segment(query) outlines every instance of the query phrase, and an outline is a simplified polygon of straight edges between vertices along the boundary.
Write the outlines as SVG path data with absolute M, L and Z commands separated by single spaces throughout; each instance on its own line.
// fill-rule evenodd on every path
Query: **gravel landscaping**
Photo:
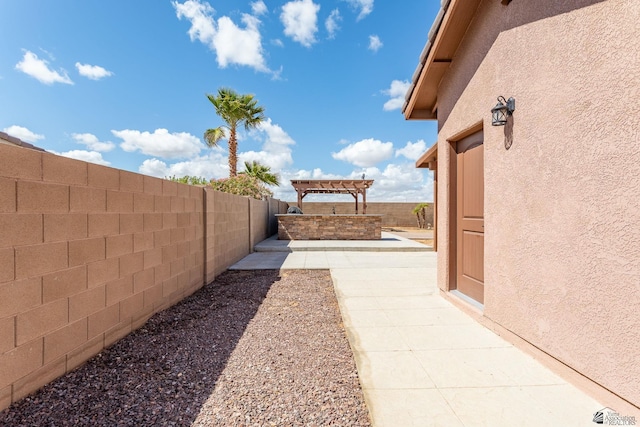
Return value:
M 347 340 L 328 271 L 228 271 L 181 303 L 152 317 L 147 324 L 85 364 L 0 413 L 0 425 L 17 426 L 370 426 L 369 414 L 364 402 L 352 353 Z

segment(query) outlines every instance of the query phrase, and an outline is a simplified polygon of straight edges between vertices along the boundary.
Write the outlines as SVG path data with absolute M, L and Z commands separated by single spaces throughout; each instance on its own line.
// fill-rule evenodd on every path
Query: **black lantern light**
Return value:
M 491 111 L 492 113 L 492 126 L 504 126 L 507 122 L 507 117 L 512 115 L 515 109 L 515 100 L 512 96 L 507 100 L 502 96 L 497 97 L 498 103 Z

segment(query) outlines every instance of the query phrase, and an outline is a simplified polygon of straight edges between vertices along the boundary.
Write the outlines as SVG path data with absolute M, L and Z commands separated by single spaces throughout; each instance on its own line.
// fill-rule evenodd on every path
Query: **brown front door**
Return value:
M 456 146 L 457 158 L 457 216 L 456 221 L 457 227 L 457 263 L 457 290 L 482 304 L 484 300 L 484 178 L 483 133 L 478 132 L 457 142 Z

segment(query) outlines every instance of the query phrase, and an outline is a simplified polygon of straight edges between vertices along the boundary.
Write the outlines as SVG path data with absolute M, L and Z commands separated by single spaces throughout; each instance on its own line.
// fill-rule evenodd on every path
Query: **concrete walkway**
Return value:
M 267 239 L 255 248 L 261 252 L 255 252 L 234 265 L 230 269 L 330 269 L 349 341 L 353 350 L 361 383 L 374 427 L 444 426 L 591 426 L 594 412 L 605 406 L 591 398 L 491 331 L 481 325 L 440 296 L 436 283 L 436 254 L 427 247 L 389 233 L 383 233 L 383 240 L 376 242 L 320 242 L 302 241 L 290 242 Z

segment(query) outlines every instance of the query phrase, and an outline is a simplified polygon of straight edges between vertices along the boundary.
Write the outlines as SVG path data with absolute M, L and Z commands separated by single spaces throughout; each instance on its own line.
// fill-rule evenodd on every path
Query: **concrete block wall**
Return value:
M 213 238 L 213 243 L 208 245 L 213 248 L 214 253 L 213 266 L 208 268 L 213 268 L 214 277 L 226 270 L 231 265 L 250 253 L 249 212 L 249 198 L 237 196 L 205 188 L 208 212 L 213 212 L 214 222 L 208 224 L 208 238 Z
M 3 144 L 0 148 L 0 410 L 76 367 L 143 324 L 155 313 L 183 299 L 250 252 L 249 199 L 70 159 L 39 151 Z M 255 239 L 267 232 L 258 230 L 270 221 L 265 218 L 253 221 Z M 254 213 L 264 215 L 265 209 L 257 204 Z
M 269 200 L 263 200 L 249 199 L 250 225 L 249 235 L 250 233 L 250 241 L 249 246 L 251 253 L 256 244 L 269 237 Z
M 372 214 L 383 215 L 382 220 L 382 226 L 389 227 L 397 226 L 412 227 L 417 227 L 417 222 L 416 215 L 411 212 L 419 202 L 404 203 L 398 202 L 367 202 L 367 214 Z M 305 214 L 332 214 L 332 209 L 335 205 L 336 214 L 355 214 L 355 202 L 302 202 L 302 209 Z M 427 209 L 427 223 L 434 225 L 433 214 L 433 203 Z M 297 206 L 297 202 L 288 202 L 292 206 Z M 359 209 L 361 212 L 362 208 L 360 201 Z

